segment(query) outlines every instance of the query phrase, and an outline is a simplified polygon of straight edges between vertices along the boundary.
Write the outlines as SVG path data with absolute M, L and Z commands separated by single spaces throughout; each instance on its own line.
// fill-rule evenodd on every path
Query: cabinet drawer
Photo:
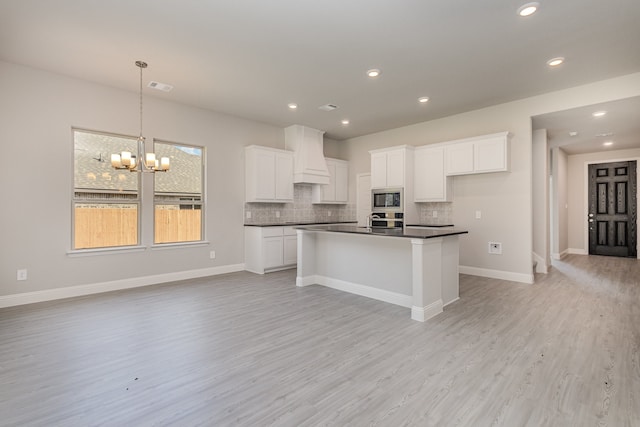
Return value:
M 262 237 L 272 237 L 283 236 L 283 227 L 264 227 L 262 231 Z
M 293 227 L 283 227 L 283 235 L 286 236 L 293 236 L 297 235 L 296 229 Z

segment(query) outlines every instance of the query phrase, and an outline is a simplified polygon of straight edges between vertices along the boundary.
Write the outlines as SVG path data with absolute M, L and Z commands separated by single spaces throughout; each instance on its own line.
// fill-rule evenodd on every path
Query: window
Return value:
M 137 152 L 137 142 L 136 138 L 92 132 L 74 129 L 74 184 L 73 207 L 73 249 L 87 249 L 137 245 L 139 240 L 139 213 L 140 209 L 139 186 L 139 174 L 126 171 L 115 170 L 110 164 L 110 154 L 124 151 Z
M 154 243 L 158 244 L 197 241 L 203 240 L 203 147 L 198 147 L 157 141 L 153 144 L 156 157 L 170 157 L 171 170 L 165 173 L 154 173 L 155 192 L 154 197 Z

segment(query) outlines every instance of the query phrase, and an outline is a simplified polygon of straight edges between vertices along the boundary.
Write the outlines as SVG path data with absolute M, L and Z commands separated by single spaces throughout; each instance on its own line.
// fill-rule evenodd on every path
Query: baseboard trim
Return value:
M 534 252 L 532 252 L 533 257 L 533 261 L 536 262 L 535 271 L 536 273 L 540 273 L 547 274 L 549 270 L 549 268 L 546 262 L 545 261 L 541 256 Z
M 587 250 L 580 248 L 569 248 L 567 251 L 568 254 L 585 255 L 589 255 L 588 250 Z
M 412 320 L 423 322 L 443 312 L 443 300 L 438 300 L 424 307 L 414 306 L 411 307 L 411 316 Z
M 511 272 L 499 270 L 488 269 L 459 265 L 459 273 L 483 277 L 512 281 L 529 284 L 534 284 L 534 277 L 533 273 L 527 274 Z
M 561 260 L 566 257 L 569 253 L 569 249 L 567 249 L 559 253 L 552 253 L 552 258 L 556 260 Z
M 376 288 L 369 286 L 328 277 L 320 275 L 311 275 L 313 276 L 298 277 L 296 280 L 296 286 L 307 286 L 312 284 L 316 284 L 338 290 L 362 296 L 397 305 L 408 308 L 412 308 L 412 296 Z
M 74 297 L 83 296 L 107 292 L 160 284 L 177 281 L 217 275 L 241 271 L 245 269 L 244 263 L 207 268 L 133 278 L 97 283 L 45 290 L 10 295 L 0 296 L 0 308 L 9 307 Z

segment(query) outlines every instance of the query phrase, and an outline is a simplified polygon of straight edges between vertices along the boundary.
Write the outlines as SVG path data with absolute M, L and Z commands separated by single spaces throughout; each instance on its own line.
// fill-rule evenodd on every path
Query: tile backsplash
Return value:
M 453 203 L 449 202 L 434 202 L 432 203 L 417 203 L 419 215 L 420 224 L 437 225 L 455 224 L 453 222 Z M 436 212 L 437 217 L 434 217 L 434 212 Z
M 294 199 L 293 203 L 245 203 L 244 208 L 244 224 L 272 224 L 292 222 L 297 222 L 301 223 L 308 222 L 329 222 L 356 221 L 356 209 L 355 204 L 338 205 L 324 204 L 312 204 L 312 184 L 296 184 L 294 187 Z M 247 218 L 247 212 L 251 212 L 251 218 Z

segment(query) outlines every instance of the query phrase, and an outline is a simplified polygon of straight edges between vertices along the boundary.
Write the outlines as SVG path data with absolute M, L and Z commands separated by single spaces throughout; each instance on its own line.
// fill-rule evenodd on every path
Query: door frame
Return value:
M 583 219 L 583 229 L 584 255 L 589 255 L 589 228 L 588 224 L 589 202 L 589 165 L 596 164 L 631 161 L 636 161 L 636 168 L 638 172 L 636 175 L 636 197 L 637 209 L 640 209 L 640 157 L 630 157 L 628 158 L 617 158 L 597 160 L 592 160 L 584 162 L 584 199 L 582 221 Z M 637 232 L 636 245 L 637 259 L 640 259 L 640 232 L 640 215 L 638 215 L 636 221 L 636 234 Z

